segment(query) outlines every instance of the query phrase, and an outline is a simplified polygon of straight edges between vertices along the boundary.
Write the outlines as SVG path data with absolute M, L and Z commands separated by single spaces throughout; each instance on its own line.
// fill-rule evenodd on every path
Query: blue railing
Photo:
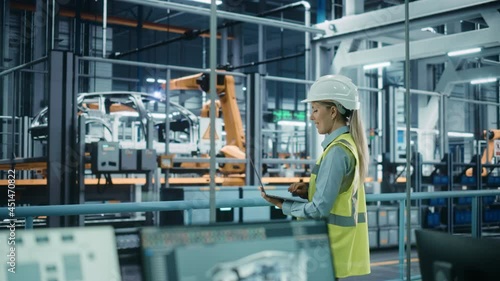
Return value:
M 72 205 L 40 206 L 18 207 L 14 209 L 13 217 L 9 215 L 13 210 L 6 207 L 0 208 L 0 219 L 25 218 L 25 227 L 29 229 L 33 227 L 33 217 L 38 216 L 56 216 L 79 215 L 130 212 L 142 212 L 184 210 L 207 209 L 211 206 L 209 200 L 190 200 L 188 201 L 172 201 L 110 204 L 80 204 Z M 417 200 L 439 198 L 451 198 L 468 197 L 472 198 L 471 205 L 472 220 L 471 221 L 471 232 L 472 236 L 477 236 L 479 226 L 477 219 L 479 216 L 479 197 L 490 196 L 500 196 L 500 190 L 459 191 L 425 192 L 415 193 L 411 194 L 411 200 Z M 400 280 L 404 280 L 404 263 L 405 219 L 406 193 L 389 193 L 385 194 L 371 194 L 367 195 L 367 202 L 397 201 L 399 205 L 399 268 Z M 271 205 L 258 196 L 257 198 L 235 199 L 222 199 L 216 200 L 215 204 L 216 208 L 260 207 Z

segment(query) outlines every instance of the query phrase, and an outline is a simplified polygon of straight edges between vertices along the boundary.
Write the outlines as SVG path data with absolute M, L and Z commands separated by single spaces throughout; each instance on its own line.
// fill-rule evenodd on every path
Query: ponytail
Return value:
M 368 173 L 368 149 L 366 137 L 364 127 L 361 116 L 359 110 L 354 110 L 350 119 L 350 132 L 356 145 L 357 150 L 358 154 L 359 166 L 360 182 L 363 183 Z

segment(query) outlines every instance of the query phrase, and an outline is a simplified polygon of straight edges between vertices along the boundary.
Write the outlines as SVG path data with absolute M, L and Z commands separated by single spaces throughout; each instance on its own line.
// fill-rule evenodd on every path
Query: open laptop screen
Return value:
M 188 280 L 192 281 L 203 280 L 263 280 L 295 280 L 299 281 L 312 280 L 334 280 L 333 264 L 326 223 L 322 221 L 286 221 L 278 222 L 243 224 L 220 224 L 200 226 L 175 227 L 165 228 L 144 228 L 141 232 L 141 239 L 144 275 L 145 280 Z
M 306 199 L 301 198 L 297 196 L 295 197 L 286 196 L 282 196 L 275 194 L 271 194 L 265 190 L 265 188 L 261 177 L 260 176 L 251 159 L 249 159 L 250 163 L 254 170 L 255 174 L 256 175 L 260 185 L 260 190 L 267 196 L 271 198 L 290 201 L 301 203 L 308 203 L 308 200 Z

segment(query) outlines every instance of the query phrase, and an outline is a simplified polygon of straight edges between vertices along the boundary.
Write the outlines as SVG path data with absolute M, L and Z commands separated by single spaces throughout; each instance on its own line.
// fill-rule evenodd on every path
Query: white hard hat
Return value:
M 331 100 L 339 103 L 348 110 L 358 110 L 360 107 L 358 92 L 357 88 L 348 77 L 340 75 L 327 75 L 321 77 L 313 83 L 309 91 L 306 99 L 300 102 L 307 103 L 317 101 Z

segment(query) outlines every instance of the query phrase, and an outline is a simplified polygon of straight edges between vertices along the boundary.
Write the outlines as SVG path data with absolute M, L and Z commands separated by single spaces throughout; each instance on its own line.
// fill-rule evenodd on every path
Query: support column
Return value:
M 262 94 L 260 93 L 261 83 L 262 80 L 259 73 L 249 74 L 248 82 L 247 93 L 246 136 L 246 155 L 254 164 L 257 171 L 261 175 L 261 166 L 262 148 L 261 144 L 262 122 Z M 246 185 L 257 185 L 258 181 L 254 170 L 250 163 L 247 163 L 246 168 Z
M 344 68 L 344 66 L 349 63 L 346 59 L 346 55 L 351 52 L 358 50 L 362 39 L 348 39 L 341 42 L 330 67 L 330 74 L 343 74 L 349 76 Z M 346 16 L 360 14 L 364 12 L 364 0 L 343 0 L 343 15 Z M 349 77 L 355 77 L 354 75 Z
M 448 107 L 447 102 L 448 104 L 448 97 L 442 95 L 440 101 L 439 120 L 440 124 L 439 128 L 440 134 L 440 147 L 441 157 L 443 157 L 448 154 L 449 154 L 449 150 L 448 135 L 447 136 L 448 131 L 446 119 L 447 113 L 446 115 L 446 111 Z
M 364 0 L 345 0 L 343 1 L 344 15 L 346 16 L 359 14 L 364 12 Z
M 75 19 L 73 28 L 74 32 L 74 39 L 73 48 L 75 55 L 80 56 L 82 55 L 81 40 L 81 35 L 82 23 L 81 18 L 82 2 L 80 1 L 76 1 L 75 6 Z
M 310 104 L 306 104 L 307 119 L 306 128 L 309 144 L 306 149 L 312 160 L 316 160 L 322 153 L 321 140 L 319 140 L 319 135 L 313 123 L 309 120 L 311 113 L 311 108 Z M 315 58 L 315 69 L 312 70 L 314 74 L 313 80 L 317 79 L 326 72 L 329 72 L 322 70 L 325 68 L 330 68 L 331 65 L 326 65 L 322 62 L 331 61 L 330 57 L 325 54 L 323 49 L 320 44 L 316 43 L 312 44 L 313 57 Z
M 231 59 L 232 57 L 231 63 L 233 66 L 237 66 L 241 65 L 242 57 L 242 51 L 241 51 L 243 44 L 242 34 L 243 34 L 242 30 L 241 25 L 240 25 L 233 27 L 234 32 L 232 33 L 237 34 L 235 38 L 231 41 L 232 52 Z M 239 79 L 236 76 L 235 79 Z
M 73 91 L 74 72 L 74 58 L 73 53 L 60 51 L 51 51 L 49 54 L 49 91 L 50 93 L 48 102 L 49 108 L 48 116 L 49 116 L 48 138 L 49 144 L 48 151 L 47 184 L 49 205 L 58 205 L 76 203 L 78 202 L 79 191 L 77 187 L 76 174 L 78 166 L 78 149 L 76 143 L 76 96 Z M 70 220 L 68 217 L 48 217 L 48 227 L 68 226 L 77 224 L 77 221 Z
M 8 40 L 9 30 L 9 22 L 10 14 L 9 1 L 1 1 L 0 6 L 0 66 L 7 68 L 9 65 L 7 58 L 9 57 L 9 44 Z M 8 116 L 8 107 L 10 103 L 9 79 L 10 75 L 6 75 L 0 78 L 0 100 L 1 102 L 0 115 Z M 6 145 L 2 145 L 0 148 L 0 159 L 6 159 L 10 156 L 6 153 L 8 153 L 8 149 Z M 0 138 L 2 144 L 8 144 L 8 134 L 1 134 Z M 8 132 L 9 130 L 8 125 L 3 123 L 0 124 L 1 128 L 1 132 Z
M 47 55 L 47 42 L 46 31 L 48 27 L 46 23 L 47 21 L 48 13 L 43 0 L 37 0 L 35 14 L 34 12 L 32 27 L 30 36 L 32 39 L 33 48 L 32 49 L 31 60 L 35 60 Z M 30 105 L 30 115 L 33 116 L 42 110 L 47 105 L 46 102 L 48 98 L 46 88 L 46 74 L 40 73 L 46 70 L 47 64 L 49 62 L 45 62 L 34 65 L 32 69 L 36 71 L 32 75 L 33 79 L 32 94 Z M 39 142 L 34 142 L 33 147 L 33 155 L 38 156 L 43 154 L 43 150 L 46 145 Z
M 423 162 L 435 160 L 435 150 L 436 146 L 434 129 L 439 125 L 439 114 L 441 97 L 435 96 L 430 97 L 426 95 L 413 95 L 412 104 L 416 104 L 418 109 L 413 111 L 412 113 L 417 115 L 416 118 L 412 117 L 413 120 L 418 120 L 417 127 L 421 130 L 418 134 L 418 141 L 417 143 L 418 151 L 422 156 Z M 432 90 L 432 72 L 425 61 L 418 61 L 411 64 L 412 70 L 412 87 L 421 90 Z M 427 166 L 422 172 L 427 176 L 431 172 L 430 167 Z
M 138 22 L 136 30 L 137 34 L 136 44 L 136 48 L 141 48 L 143 44 L 143 36 L 142 32 L 143 20 L 143 6 L 138 6 L 138 13 L 137 11 Z M 137 67 L 137 76 L 138 80 L 139 80 L 137 89 L 140 91 L 143 91 L 143 83 L 144 85 L 143 76 L 143 71 L 141 67 Z M 136 60 L 137 62 L 141 62 L 141 57 L 140 52 L 136 52 Z
M 317 17 L 316 22 L 319 23 L 326 21 L 326 0 L 317 0 Z
M 228 62 L 228 32 L 227 28 L 225 28 L 221 30 L 221 49 L 220 64 L 222 65 L 226 65 Z

